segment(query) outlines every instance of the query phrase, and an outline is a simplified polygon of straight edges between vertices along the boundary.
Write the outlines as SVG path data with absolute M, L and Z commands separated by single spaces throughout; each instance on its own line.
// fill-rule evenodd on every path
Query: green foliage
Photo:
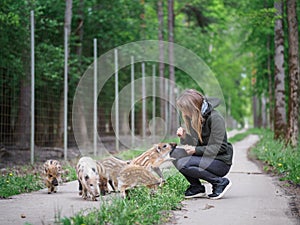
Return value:
M 8 197 L 10 196 L 33 191 L 41 189 L 43 185 L 41 178 L 39 175 L 31 174 L 23 175 L 21 176 L 13 172 L 10 172 L 6 174 L 8 175 L 2 175 L 0 178 L 0 197 Z
M 269 27 L 269 28 L 273 27 L 275 20 L 279 18 L 275 16 L 276 9 L 273 7 L 269 7 L 271 8 L 263 8 L 256 10 L 251 11 L 240 16 L 244 16 L 253 26 L 259 26 L 262 28 L 264 28 Z M 266 31 L 267 31 L 267 29 L 263 29 Z
M 282 180 L 288 180 L 296 184 L 300 184 L 300 148 L 296 149 L 286 145 L 283 141 L 277 141 L 273 139 L 273 133 L 268 130 L 264 130 L 261 134 L 260 140 L 258 144 L 251 151 L 256 155 L 259 160 L 263 161 L 266 165 L 265 170 L 271 171 L 276 173 L 280 176 Z
M 244 41 L 258 29 L 248 26 L 248 20 L 253 22 L 272 19 L 272 12 L 271 7 L 264 9 L 263 4 L 255 0 L 254 4 L 243 1 L 227 1 L 217 0 L 209 1 L 199 0 L 185 1 L 175 1 L 175 25 L 174 34 L 175 42 L 191 50 L 201 58 L 213 71 L 223 91 L 226 104 L 230 110 L 231 114 L 239 123 L 243 124 L 243 117 L 251 115 L 249 109 L 251 92 L 250 83 L 252 67 L 249 52 L 253 51 L 257 53 L 253 61 L 263 59 L 263 36 L 259 35 L 254 38 L 260 45 L 252 45 L 242 48 Z M 39 0 L 32 1 L 22 0 L 18 1 L 4 0 L 0 7 L 0 32 L 7 34 L 0 37 L 1 52 L 0 57 L 1 66 L 8 69 L 16 74 L 17 79 L 16 84 L 20 82 L 21 74 L 28 73 L 30 57 L 29 41 L 30 13 L 31 8 L 35 11 L 36 79 L 37 93 L 44 90 L 45 86 L 50 87 L 49 94 L 60 96 L 63 89 L 63 78 L 64 58 L 63 41 L 65 2 L 61 1 Z M 69 96 L 72 98 L 79 80 L 83 73 L 93 60 L 93 39 L 98 38 L 99 56 L 117 46 L 130 42 L 146 39 L 157 39 L 157 29 L 158 25 L 157 12 L 157 1 L 146 1 L 142 4 L 140 0 L 97 1 L 97 0 L 85 1 L 82 7 L 80 0 L 73 0 L 72 21 L 72 29 L 70 41 L 69 80 Z M 113 101 L 114 79 L 107 81 L 99 97 L 101 106 L 105 112 L 111 106 Z M 176 69 L 176 83 L 182 88 L 197 88 L 197 84 L 186 74 Z M 130 82 L 129 70 L 125 68 L 120 71 L 120 89 Z M 164 40 L 168 41 L 167 20 L 167 2 L 163 1 L 164 9 Z M 81 19 L 83 19 L 83 34 L 81 41 L 79 33 Z M 78 54 L 78 47 L 82 47 L 82 54 Z M 166 64 L 165 77 L 168 77 L 168 69 Z M 50 106 L 52 108 L 60 108 L 59 104 Z M 136 78 L 140 77 L 137 71 Z M 140 72 L 140 67 L 135 69 Z
M 67 182 L 79 179 L 77 177 L 77 175 L 76 170 L 74 165 L 72 165 L 68 163 L 67 162 L 64 166 L 64 164 L 62 165 L 63 169 L 63 173 L 62 173 L 61 177 L 63 181 L 63 182 Z
M 72 224 L 76 225 L 87 224 L 91 225 L 111 224 L 117 225 L 146 224 L 159 224 L 166 221 L 168 217 L 167 211 L 177 209 L 180 207 L 180 203 L 183 199 L 183 193 L 187 186 L 187 182 L 182 175 L 173 171 L 167 179 L 165 184 L 154 193 L 152 193 L 149 189 L 142 187 L 131 190 L 129 194 L 129 199 L 122 199 L 119 197 L 113 197 L 109 200 L 103 199 L 101 201 L 100 209 L 88 211 L 84 211 L 75 215 L 75 216 L 68 218 L 64 218 L 61 220 L 62 224 L 67 225 Z

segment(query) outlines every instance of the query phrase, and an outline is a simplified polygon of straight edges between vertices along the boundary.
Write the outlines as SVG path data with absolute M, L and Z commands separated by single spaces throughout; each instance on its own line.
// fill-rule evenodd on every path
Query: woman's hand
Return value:
M 192 155 L 196 153 L 195 146 L 189 145 L 178 145 L 177 148 L 183 148 L 186 152 L 188 155 Z
M 177 129 L 177 136 L 181 138 L 185 139 L 186 134 L 186 130 L 184 128 L 180 127 Z
M 196 153 L 195 146 L 187 145 L 184 146 L 184 147 L 188 155 L 192 155 Z

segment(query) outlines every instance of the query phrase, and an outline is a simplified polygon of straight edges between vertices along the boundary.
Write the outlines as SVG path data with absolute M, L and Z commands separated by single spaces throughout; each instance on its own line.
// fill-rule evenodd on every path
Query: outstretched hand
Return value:
M 195 146 L 189 145 L 180 145 L 176 147 L 179 148 L 183 148 L 186 152 L 188 155 L 192 155 L 196 153 Z
M 180 127 L 177 129 L 177 136 L 181 138 L 185 139 L 186 134 L 186 130 L 184 128 Z

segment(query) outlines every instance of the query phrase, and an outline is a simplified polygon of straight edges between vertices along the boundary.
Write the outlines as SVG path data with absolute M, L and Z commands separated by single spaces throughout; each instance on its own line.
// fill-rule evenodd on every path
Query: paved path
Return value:
M 58 187 L 58 192 L 55 194 L 47 194 L 47 189 L 45 189 L 35 192 L 13 196 L 12 199 L 0 200 L 0 225 L 20 225 L 28 222 L 34 225 L 43 224 L 43 225 L 54 224 L 55 220 L 55 217 L 59 216 L 63 217 L 68 216 L 73 216 L 74 212 L 78 212 L 79 210 L 88 208 L 99 207 L 101 201 L 84 201 L 78 194 L 78 181 L 73 181 Z
M 252 162 L 248 160 L 247 153 L 249 146 L 253 146 L 258 140 L 258 136 L 250 135 L 245 139 L 234 144 L 234 164 L 228 176 L 233 184 L 231 188 L 222 199 L 216 200 L 212 200 L 205 198 L 190 199 L 183 201 L 183 210 L 175 212 L 175 220 L 170 224 L 187 225 L 185 224 L 194 225 L 208 224 L 215 225 L 285 225 L 300 224 L 300 223 L 291 217 L 289 206 L 289 200 L 275 183 L 277 178 L 273 178 L 262 173 L 260 169 Z M 205 184 L 207 192 L 211 193 L 211 185 Z
M 234 165 L 228 177 L 232 180 L 233 185 L 223 199 L 217 200 L 211 200 L 203 198 L 199 199 L 193 199 L 183 202 L 184 206 L 183 210 L 175 212 L 176 224 L 193 225 L 206 224 L 219 225 L 261 225 L 259 224 L 268 225 L 282 225 L 297 224 L 289 217 L 288 200 L 274 183 L 274 179 L 261 173 L 257 166 L 247 159 L 247 149 L 258 140 L 257 136 L 250 136 L 244 140 L 235 144 Z M 34 225 L 43 224 L 54 224 L 56 216 L 68 217 L 82 209 L 99 207 L 100 202 L 84 201 L 78 195 L 78 186 L 77 181 L 58 186 L 58 193 L 48 195 L 46 189 L 31 193 L 13 196 L 12 199 L 0 200 L 0 225 L 18 225 L 28 222 Z M 208 191 L 211 185 L 206 184 Z M 231 131 L 228 136 L 232 136 Z

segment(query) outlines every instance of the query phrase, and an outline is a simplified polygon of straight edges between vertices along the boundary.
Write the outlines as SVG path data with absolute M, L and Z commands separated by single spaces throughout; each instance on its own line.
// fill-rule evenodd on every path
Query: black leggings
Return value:
M 195 185 L 201 185 L 199 179 L 202 179 L 212 184 L 216 184 L 222 181 L 221 178 L 225 176 L 229 171 L 231 166 L 219 160 L 207 157 L 195 156 L 189 156 L 183 153 L 186 151 L 183 149 L 177 148 L 172 152 L 171 157 L 177 158 L 174 162 L 175 167 L 186 177 L 190 184 Z

